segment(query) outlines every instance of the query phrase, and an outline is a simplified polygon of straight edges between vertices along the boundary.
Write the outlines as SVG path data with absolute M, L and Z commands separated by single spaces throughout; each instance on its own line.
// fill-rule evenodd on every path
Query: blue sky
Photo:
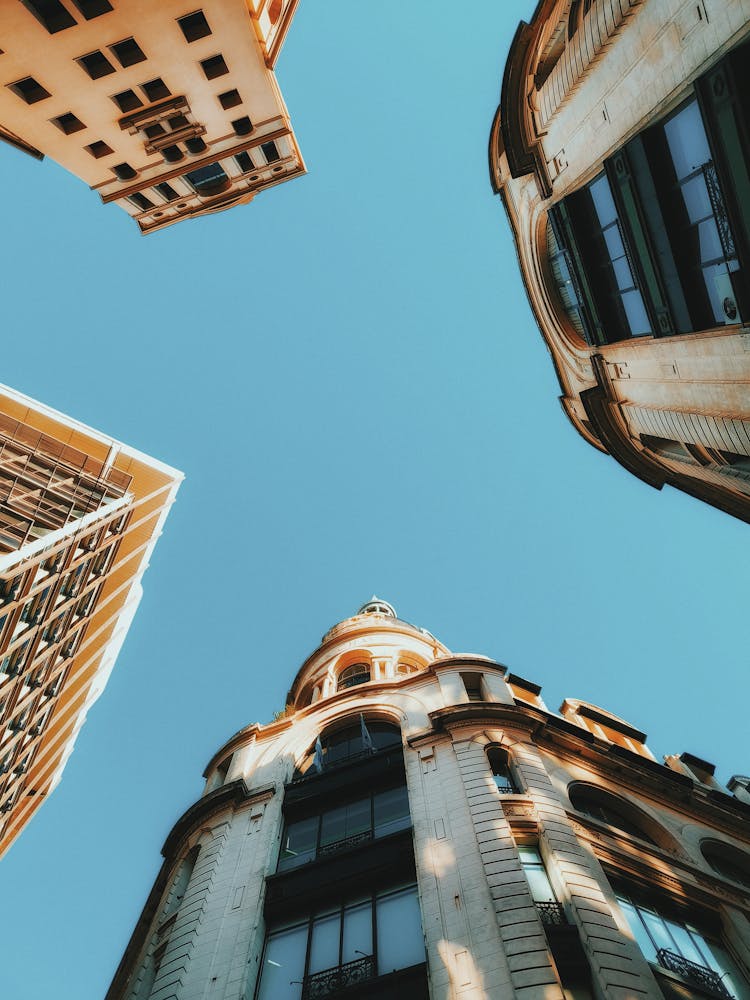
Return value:
M 501 203 L 488 186 L 486 146 L 508 47 L 519 18 L 531 15 L 531 0 L 480 0 L 467 16 L 455 4 L 303 0 L 276 70 L 310 173 L 262 195 L 251 205 L 141 238 L 132 222 L 50 161 L 39 164 L 8 148 L 0 149 L 3 207 L 4 340 L 2 381 L 184 470 L 187 476 L 144 581 L 145 597 L 105 693 L 91 713 L 60 785 L 0 865 L 0 893 L 4 911 L 0 995 L 15 1000 L 99 1000 L 104 995 L 159 866 L 161 845 L 175 820 L 202 791 L 201 773 L 210 756 L 235 731 L 280 709 L 293 674 L 327 629 L 376 592 L 456 651 L 485 653 L 540 684 L 553 710 L 567 695 L 599 703 L 645 730 L 656 755 L 687 750 L 716 762 L 719 778 L 747 770 L 746 723 L 746 526 L 674 490 L 653 491 L 580 440 L 561 412 L 553 368 L 527 304 Z

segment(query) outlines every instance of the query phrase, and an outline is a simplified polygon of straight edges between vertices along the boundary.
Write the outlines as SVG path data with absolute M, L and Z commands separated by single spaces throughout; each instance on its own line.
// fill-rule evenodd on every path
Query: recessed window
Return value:
M 187 42 L 193 42 L 212 33 L 209 25 L 202 11 L 197 11 L 178 19 L 178 23 Z
M 126 112 L 132 111 L 143 106 L 143 102 L 138 97 L 133 90 L 127 90 L 113 96 L 112 100 L 117 104 L 121 111 Z
M 168 183 L 162 182 L 154 185 L 154 188 L 165 200 L 170 201 L 177 200 L 179 196 L 178 192 Z
M 272 141 L 261 144 L 261 149 L 268 163 L 274 162 L 280 160 L 280 154 L 274 141 Z
M 158 123 L 155 123 L 144 127 L 143 131 L 146 136 L 151 139 L 157 138 L 166 134 L 166 131 L 162 125 Z
M 204 60 L 200 63 L 206 77 L 210 80 L 228 73 L 229 71 L 223 56 L 219 54 Z
M 153 202 L 143 194 L 139 193 L 136 193 L 128 197 L 129 201 L 142 211 L 145 211 L 154 207 Z
M 8 85 L 10 89 L 25 101 L 29 105 L 36 103 L 51 96 L 49 92 L 32 77 L 28 77 Z
M 484 700 L 482 689 L 482 674 L 475 672 L 462 672 L 460 675 L 464 685 L 467 694 L 470 701 L 475 701 L 479 702 Z
M 242 103 L 242 99 L 237 89 L 233 89 L 219 95 L 219 101 L 224 109 L 228 109 L 236 106 Z
M 206 151 L 208 147 L 203 139 L 199 137 L 193 137 L 186 140 L 185 145 L 187 149 L 191 154 L 195 155 Z
M 92 79 L 98 79 L 115 72 L 115 68 L 108 60 L 101 51 L 98 50 L 81 57 L 77 61 Z
M 732 880 L 750 888 L 750 858 L 737 850 L 725 845 L 710 842 L 701 846 L 701 851 L 704 857 L 715 871 L 724 877 Z
M 58 0 L 21 0 L 23 5 L 46 29 L 50 34 L 58 32 L 76 24 L 75 20 Z
M 114 151 L 104 142 L 99 140 L 86 146 L 87 151 L 95 158 L 100 158 L 110 154 Z
M 187 127 L 191 124 L 184 114 L 179 114 L 173 116 L 168 119 L 169 126 L 174 131 L 178 131 Z
M 354 663 L 347 667 L 339 674 L 337 684 L 337 690 L 341 690 L 361 684 L 369 682 L 371 678 L 371 672 L 369 663 Z
M 228 187 L 230 181 L 220 163 L 216 162 L 189 172 L 185 174 L 185 178 L 199 195 L 209 196 L 220 193 Z
M 253 127 L 251 120 L 248 116 L 244 116 L 234 121 L 231 124 L 235 134 L 242 136 L 252 133 Z
M 137 175 L 136 171 L 129 163 L 121 163 L 111 168 L 119 180 L 124 181 L 134 179 Z
M 254 165 L 250 156 L 245 150 L 236 155 L 235 159 L 239 167 L 242 171 L 244 173 L 248 172 L 254 169 Z
M 172 96 L 169 89 L 161 78 L 157 78 L 141 85 L 141 89 L 151 103 Z
M 161 151 L 162 156 L 166 162 L 171 163 L 179 162 L 184 158 L 184 154 L 178 145 L 174 144 L 164 147 Z
M 628 808 L 623 804 L 622 808 L 619 802 L 614 802 L 604 793 L 596 791 L 592 792 L 586 789 L 574 786 L 569 793 L 570 802 L 576 810 L 609 826 L 651 843 L 656 843 L 638 822 L 625 815 L 621 809 Z
M 497 747 L 494 747 L 487 750 L 487 756 L 492 772 L 494 782 L 499 794 L 512 794 L 517 792 L 518 790 L 510 768 L 509 758 L 507 752 Z
M 73 0 L 74 4 L 84 17 L 89 20 L 111 11 L 113 8 L 109 0 Z
M 52 119 L 53 122 L 64 134 L 69 135 L 82 130 L 87 127 L 73 114 L 69 112 Z
M 111 44 L 110 48 L 119 62 L 124 68 L 146 60 L 146 56 L 133 37 Z

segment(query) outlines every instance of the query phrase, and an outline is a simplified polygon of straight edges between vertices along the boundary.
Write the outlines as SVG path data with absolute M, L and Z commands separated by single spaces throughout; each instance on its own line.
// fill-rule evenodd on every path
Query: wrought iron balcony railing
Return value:
M 306 976 L 302 985 L 302 995 L 301 1000 L 322 1000 L 331 996 L 340 991 L 375 978 L 376 972 L 374 956 L 366 956 L 330 969 Z
M 557 902 L 536 902 L 536 906 L 542 923 L 546 926 L 564 926 L 568 923 L 562 905 Z
M 367 830 L 362 832 L 319 847 L 317 853 L 318 858 L 329 856 L 373 839 L 373 834 L 372 830 Z
M 708 967 L 695 963 L 668 949 L 659 949 L 657 953 L 657 962 L 662 967 L 676 973 L 705 991 L 720 997 L 728 998 L 733 995 L 727 990 L 718 973 Z
M 498 794 L 515 794 L 516 790 L 511 784 L 507 783 L 498 783 L 496 780 L 495 784 Z

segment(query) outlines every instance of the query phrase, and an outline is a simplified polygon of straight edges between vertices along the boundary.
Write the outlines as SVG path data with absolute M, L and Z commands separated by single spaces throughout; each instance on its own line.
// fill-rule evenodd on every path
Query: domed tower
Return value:
M 164 844 L 164 863 L 110 989 L 106 1000 L 494 1000 L 560 1000 L 576 998 L 748 997 L 749 932 L 747 888 L 750 884 L 747 824 L 750 807 L 718 786 L 710 764 L 686 753 L 657 764 L 639 731 L 608 711 L 568 698 L 558 714 L 547 711 L 538 687 L 485 656 L 454 655 L 428 632 L 398 618 L 392 606 L 376 597 L 329 630 L 296 674 L 282 715 L 267 725 L 252 724 L 232 737 L 208 763 L 204 794 L 178 821 Z

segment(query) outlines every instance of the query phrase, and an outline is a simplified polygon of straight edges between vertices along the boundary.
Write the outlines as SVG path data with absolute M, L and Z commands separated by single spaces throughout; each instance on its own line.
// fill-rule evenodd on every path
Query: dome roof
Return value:
M 394 607 L 386 601 L 380 600 L 377 596 L 373 594 L 372 598 L 360 607 L 357 613 L 358 615 L 377 614 L 385 615 L 397 619 L 397 614 Z

